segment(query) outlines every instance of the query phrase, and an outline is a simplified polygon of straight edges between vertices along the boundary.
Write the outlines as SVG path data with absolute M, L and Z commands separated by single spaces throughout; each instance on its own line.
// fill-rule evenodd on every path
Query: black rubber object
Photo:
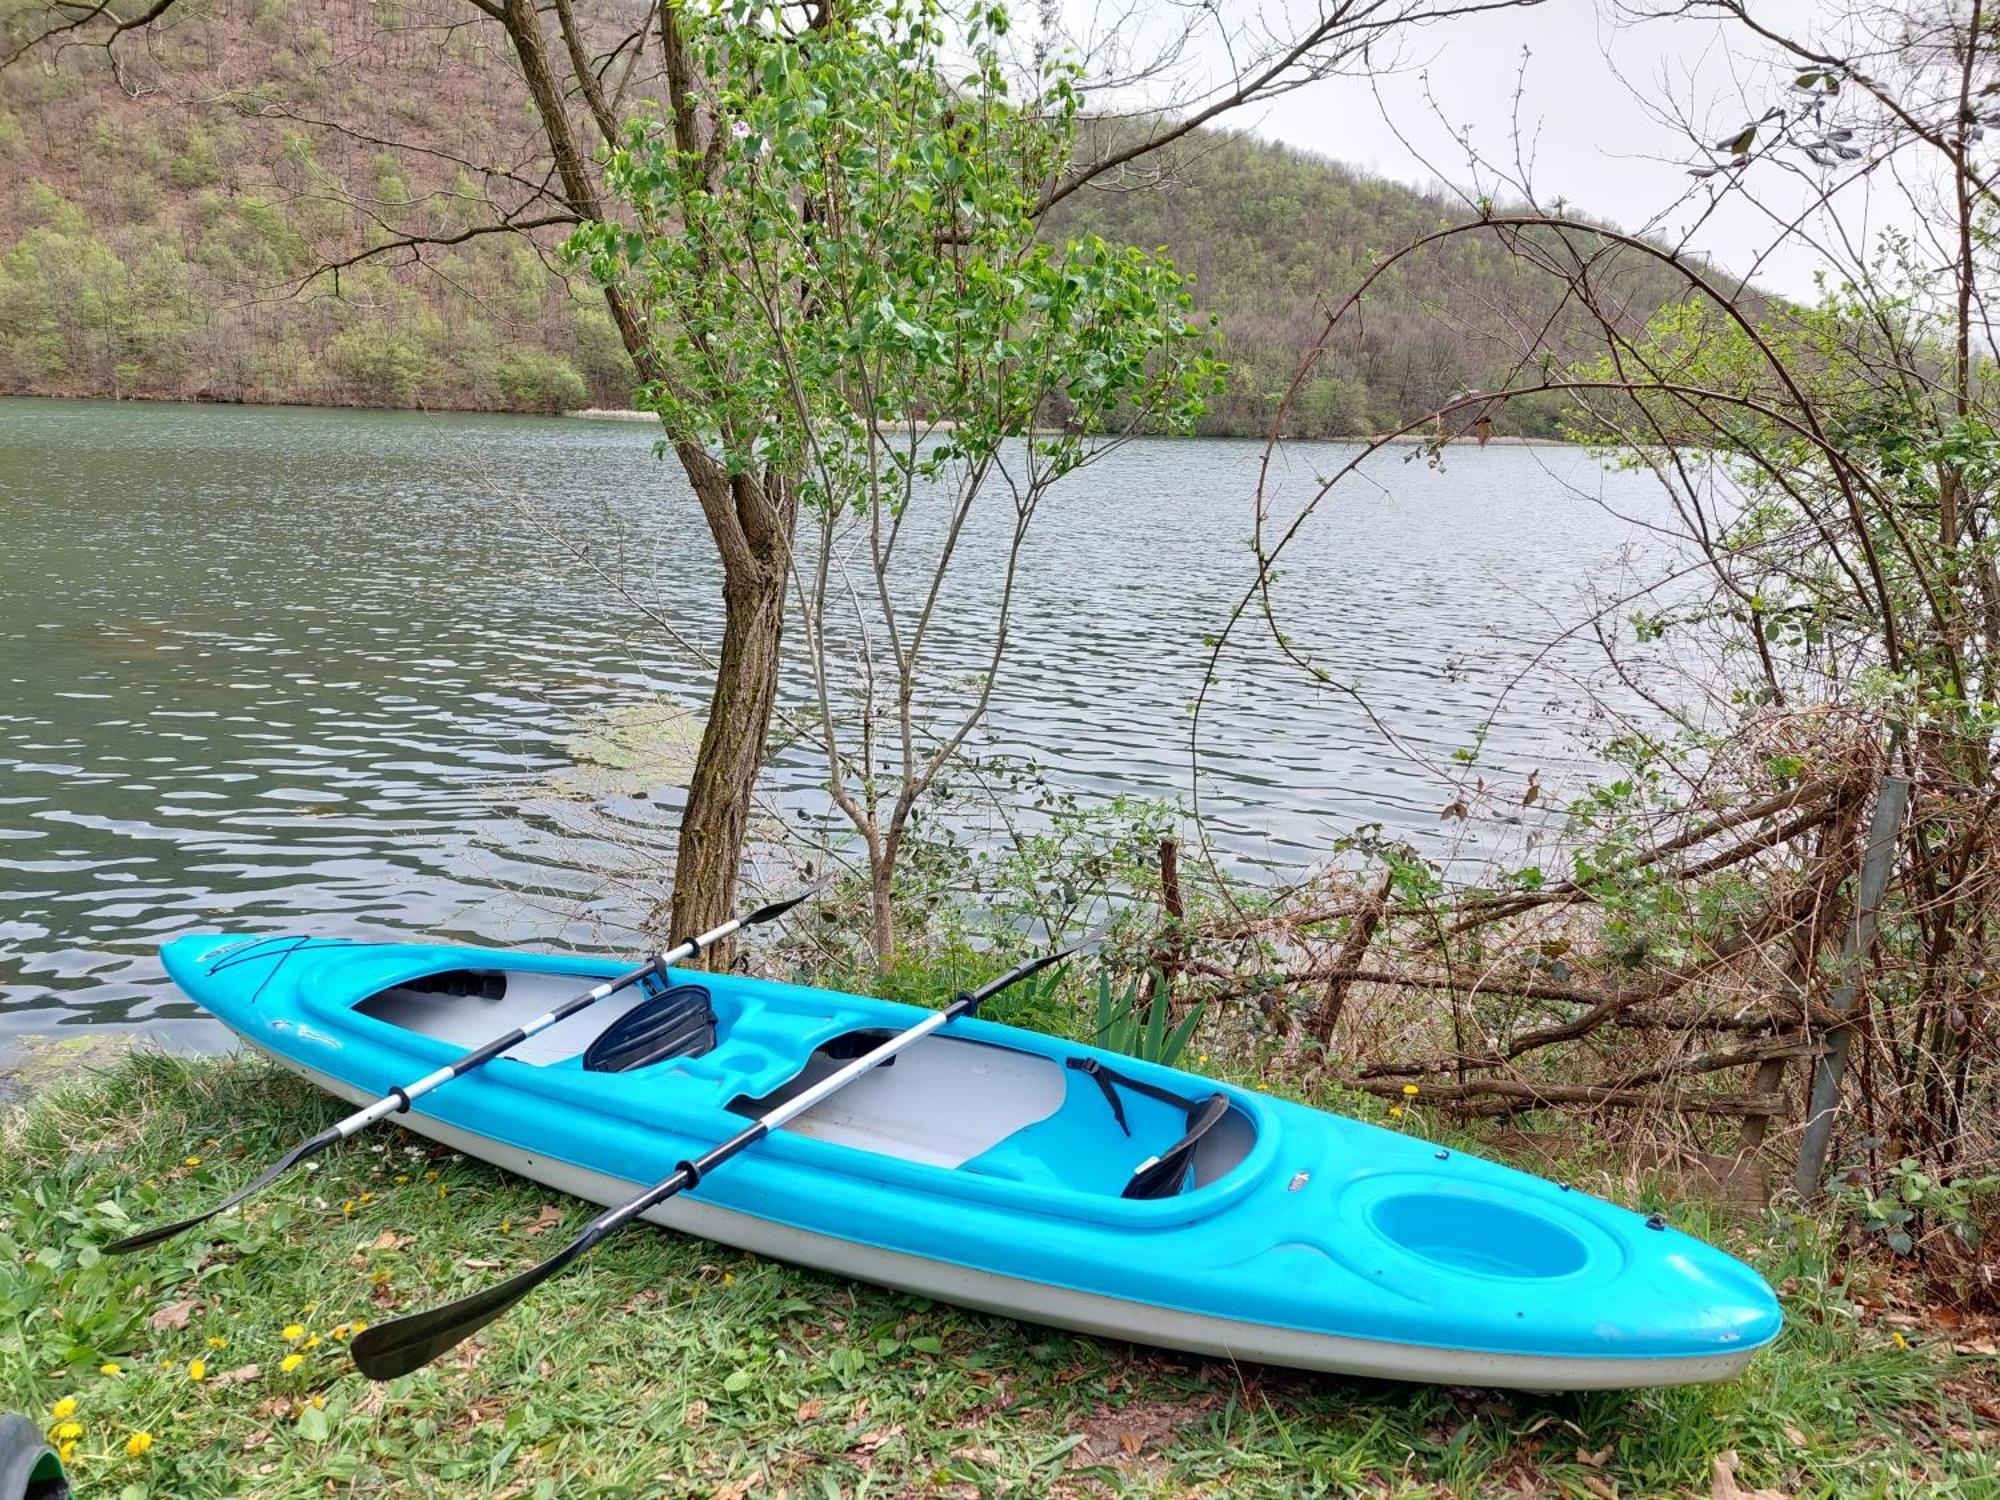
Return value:
M 599 1035 L 583 1053 L 583 1066 L 586 1071 L 618 1073 L 677 1058 L 701 1056 L 716 1044 L 717 1017 L 707 988 L 686 983 L 667 990 L 633 1008 Z
M 1126 1199 L 1150 1200 L 1175 1196 L 1181 1191 L 1191 1166 L 1194 1152 L 1200 1141 L 1229 1111 L 1230 1102 L 1227 1096 L 1219 1092 L 1210 1096 L 1193 1118 L 1186 1134 L 1169 1150 L 1137 1168 L 1120 1196 Z
M 71 1492 L 60 1461 L 38 1426 L 26 1416 L 9 1413 L 0 1416 L 0 1500 L 66 1500 Z

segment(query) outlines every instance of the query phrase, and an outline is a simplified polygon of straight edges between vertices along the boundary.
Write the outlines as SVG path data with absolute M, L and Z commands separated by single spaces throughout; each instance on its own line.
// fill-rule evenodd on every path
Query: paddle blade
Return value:
M 269 1185 L 293 1167 L 342 1138 L 336 1130 L 329 1129 L 303 1142 L 258 1177 L 213 1207 L 197 1215 L 172 1223 L 147 1229 L 102 1246 L 104 1253 L 125 1254 L 163 1242 L 226 1212 Z
M 1101 946 L 1108 934 L 1109 926 L 1098 929 L 1076 943 L 1029 961 L 995 979 L 966 997 L 974 1008 L 1010 987 L 1074 955 L 1092 951 Z
M 547 1279 L 559 1273 L 594 1244 L 600 1233 L 595 1224 L 553 1257 L 501 1283 L 448 1304 L 369 1326 L 351 1340 L 350 1347 L 355 1364 L 371 1380 L 386 1381 L 419 1369 L 505 1313 Z
M 814 885 L 786 899 L 761 907 L 743 919 L 743 927 L 754 926 L 774 920 L 820 892 L 821 886 Z

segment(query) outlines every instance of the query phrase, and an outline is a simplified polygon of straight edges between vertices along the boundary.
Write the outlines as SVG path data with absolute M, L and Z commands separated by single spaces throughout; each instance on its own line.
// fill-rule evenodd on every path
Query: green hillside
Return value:
M 516 207 L 548 168 L 504 39 L 458 0 L 185 0 L 144 43 L 123 46 L 118 76 L 101 49 L 78 46 L 0 72 L 0 391 L 12 393 L 529 410 L 629 405 L 630 371 L 595 293 L 549 274 L 557 230 L 481 237 L 328 270 L 363 249 L 412 233 L 444 238 L 492 220 L 494 202 Z M 1202 142 L 1155 189 L 1082 192 L 1060 208 L 1051 232 L 1089 228 L 1126 243 L 1166 246 L 1198 280 L 1197 301 L 1220 316 L 1235 377 L 1208 430 L 1261 433 L 1324 313 L 1378 255 L 1445 221 L 1451 205 L 1282 147 L 1234 139 Z M 1290 426 L 1311 435 L 1369 432 L 1396 425 L 1467 385 L 1492 386 L 1505 368 L 1505 349 L 1471 331 L 1497 315 L 1530 324 L 1553 293 L 1491 248 L 1461 240 L 1442 257 L 1400 273 L 1359 330 L 1317 366 Z M 604 0 L 591 10 L 607 43 L 644 8 Z M 16 33 L 46 9 L 38 0 L 6 0 L 0 30 Z M 1502 430 L 1543 430 L 1553 413 L 1523 406 L 1503 417 Z

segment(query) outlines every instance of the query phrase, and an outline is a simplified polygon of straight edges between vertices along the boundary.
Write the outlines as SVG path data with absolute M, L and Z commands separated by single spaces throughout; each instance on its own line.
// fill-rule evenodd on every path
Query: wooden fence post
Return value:
M 1843 948 L 1841 977 L 1828 1002 L 1828 1009 L 1845 1018 L 1854 1006 L 1875 940 L 1879 908 L 1884 896 L 1910 794 L 1908 778 L 1890 774 L 1881 783 L 1861 863 L 1855 907 Z M 1843 1025 L 1833 1030 L 1817 1063 L 1795 1177 L 1796 1191 L 1809 1202 L 1817 1197 L 1821 1190 L 1851 1038 L 1851 1026 Z

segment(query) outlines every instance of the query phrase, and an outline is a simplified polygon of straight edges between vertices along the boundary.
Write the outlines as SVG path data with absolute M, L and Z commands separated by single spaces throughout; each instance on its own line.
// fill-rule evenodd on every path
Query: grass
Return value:
M 91 1248 L 128 1225 L 207 1202 L 337 1112 L 335 1104 L 268 1066 L 242 1058 L 190 1062 L 142 1052 L 17 1110 L 0 1143 L 0 1371 L 8 1404 L 45 1418 L 62 1397 L 76 1400 L 72 1474 L 90 1496 L 496 1495 L 521 1496 L 1044 1494 L 1721 1495 L 1716 1455 L 1738 1452 L 1737 1485 L 1799 1495 L 2000 1495 L 1994 1361 L 1962 1357 L 1895 1314 L 1865 1266 L 1836 1275 L 1829 1224 L 1779 1215 L 1755 1224 L 1683 1221 L 1751 1259 L 1782 1289 L 1790 1319 L 1782 1342 L 1730 1386 L 1548 1398 L 1341 1380 L 1178 1357 L 958 1311 L 643 1227 L 621 1236 L 437 1367 L 380 1387 L 353 1373 L 341 1343 L 352 1326 L 483 1284 L 545 1255 L 586 1218 L 585 1207 L 388 1129 L 346 1145 L 201 1243 L 198 1237 L 124 1260 Z M 135 1432 L 153 1437 L 144 1455 L 125 1451 Z

